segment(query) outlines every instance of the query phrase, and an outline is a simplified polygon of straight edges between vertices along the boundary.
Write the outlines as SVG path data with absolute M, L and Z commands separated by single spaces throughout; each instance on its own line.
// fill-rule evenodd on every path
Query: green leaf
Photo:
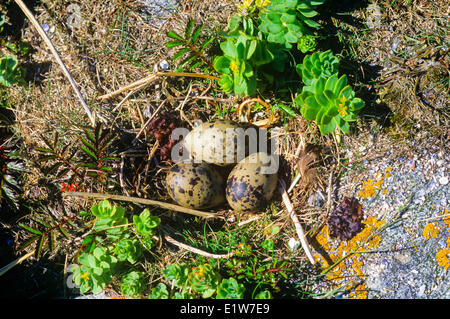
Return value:
M 89 149 L 82 145 L 81 148 L 87 155 L 91 157 L 95 160 L 97 160 L 97 156 L 91 151 Z
M 308 18 L 311 18 L 317 15 L 319 13 L 314 10 L 310 8 L 305 7 L 301 7 L 299 8 L 298 8 L 300 13 L 304 16 Z
M 319 128 L 322 135 L 326 135 L 333 132 L 335 130 L 336 126 L 336 122 L 333 120 L 327 124 L 319 125 Z
M 53 150 L 45 148 L 36 147 L 35 150 L 42 152 L 49 153 L 53 153 Z
M 55 239 L 54 232 L 52 229 L 48 234 L 48 246 L 50 251 L 52 252 L 54 250 L 55 246 Z
M 65 229 L 60 225 L 58 227 L 59 231 L 63 234 L 64 237 L 69 238 L 69 236 Z
M 238 52 L 236 46 L 230 41 L 225 41 L 220 44 L 220 47 L 224 53 L 226 55 L 233 58 L 237 58 L 238 54 Z
M 207 46 L 215 39 L 213 38 L 211 38 L 206 40 L 200 45 L 199 50 L 200 52 L 204 51 Z
M 296 114 L 294 110 L 293 110 L 289 107 L 285 105 L 281 104 L 276 104 L 276 107 L 280 109 L 288 115 L 293 118 L 297 117 L 296 116 Z
M 192 54 L 192 55 L 187 57 L 187 58 L 178 64 L 181 66 L 188 65 L 197 58 L 199 58 L 196 55 Z
M 351 110 L 356 112 L 363 108 L 365 106 L 365 102 L 359 98 L 354 98 L 351 103 Z
M 28 226 L 23 224 L 19 224 L 20 227 L 32 233 L 40 235 L 41 233 L 42 235 L 42 232 L 38 230 L 32 228 Z
M 175 31 L 170 30 L 167 34 L 167 36 L 176 40 L 184 41 L 184 40 L 181 36 L 174 32 Z
M 252 40 L 251 39 L 250 44 L 247 50 L 247 54 L 246 59 L 249 60 L 250 60 L 250 59 L 254 53 L 256 49 L 258 43 L 257 40 Z
M 186 43 L 183 41 L 174 40 L 176 41 L 172 41 L 166 42 L 166 46 L 167 48 L 171 48 L 177 46 L 183 45 Z
M 192 44 L 195 44 L 203 28 L 203 25 L 201 25 L 197 27 L 194 31 L 192 35 Z
M 185 54 L 191 50 L 188 48 L 184 48 L 182 49 L 175 54 L 172 59 L 174 60 L 172 61 L 175 61 L 179 59 Z
M 163 283 L 159 283 L 156 287 L 152 289 L 150 296 L 149 294 L 149 299 L 168 299 L 169 297 L 169 293 L 167 289 L 167 286 Z
M 19 246 L 17 250 L 19 252 L 23 251 L 25 249 L 40 238 L 42 237 L 39 235 L 35 236 L 34 236 L 28 239 Z
M 39 259 L 42 252 L 42 250 L 45 240 L 45 236 L 46 238 L 45 234 L 42 234 L 40 237 L 39 242 L 37 246 L 37 248 L 35 252 L 35 258 L 38 259 Z
M 194 24 L 194 20 L 189 20 L 189 22 L 187 24 L 185 31 L 185 39 L 190 39 L 191 37 L 191 32 L 193 28 Z
M 85 146 L 89 148 L 93 151 L 95 152 L 96 151 L 96 147 L 94 146 L 90 143 L 84 138 L 81 135 L 80 138 L 82 142 Z
M 213 64 L 216 71 L 220 73 L 231 73 L 230 66 L 232 60 L 229 57 L 225 56 L 220 56 L 215 58 Z

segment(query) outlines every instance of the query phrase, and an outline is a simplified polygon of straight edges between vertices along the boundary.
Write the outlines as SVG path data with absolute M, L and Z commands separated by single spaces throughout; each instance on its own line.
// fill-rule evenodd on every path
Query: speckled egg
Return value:
M 235 166 L 228 176 L 226 188 L 226 199 L 233 210 L 237 211 L 246 212 L 255 211 L 266 206 L 273 195 L 277 185 L 278 175 L 278 164 L 272 156 L 266 153 L 259 152 L 250 155 Z
M 248 130 L 251 126 L 247 124 L 239 124 L 229 120 L 220 119 L 213 122 L 204 122 L 193 129 L 185 138 L 183 144 L 183 149 L 189 153 L 191 158 L 198 162 L 202 161 L 221 166 L 235 164 L 250 153 L 250 145 L 257 147 L 257 131 L 255 127 L 253 132 Z
M 169 170 L 166 176 L 166 187 L 171 198 L 177 203 L 182 206 L 197 209 L 204 209 L 213 207 L 225 202 L 224 186 L 224 179 L 218 171 L 212 166 L 205 163 L 178 163 Z

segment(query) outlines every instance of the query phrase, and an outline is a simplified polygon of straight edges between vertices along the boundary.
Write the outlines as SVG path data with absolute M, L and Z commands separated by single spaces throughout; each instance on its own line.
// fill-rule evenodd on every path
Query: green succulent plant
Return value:
M 309 55 L 306 55 L 303 60 L 303 63 L 296 66 L 296 71 L 301 77 L 303 82 L 307 85 L 313 85 L 315 81 L 321 77 L 328 78 L 333 75 L 338 74 L 339 64 L 339 60 L 330 50 L 323 52 L 315 52 Z
M 169 291 L 168 293 L 167 286 L 163 283 L 159 283 L 156 287 L 152 289 L 151 293 L 149 295 L 149 299 L 168 299 L 169 297 Z
M 193 268 L 188 277 L 188 283 L 194 292 L 200 293 L 203 298 L 208 298 L 212 296 L 216 291 L 216 289 L 219 283 L 220 275 L 216 272 L 214 270 L 210 264 L 204 264 Z
M 150 215 L 150 211 L 145 208 L 139 216 L 135 215 L 133 217 L 133 223 L 136 234 L 140 236 L 140 239 L 145 248 L 149 250 L 153 247 L 153 243 L 152 236 L 156 233 L 156 229 L 159 225 L 161 221 L 159 217 Z
M 226 40 L 219 45 L 225 55 L 216 57 L 213 64 L 216 71 L 222 74 L 218 83 L 225 92 L 239 94 L 248 96 L 256 91 L 257 77 L 257 70 L 260 66 L 268 63 L 272 61 L 274 57 L 268 48 L 267 43 L 259 37 L 253 35 L 254 29 L 252 23 L 247 20 L 241 20 L 232 18 L 230 21 L 230 32 Z M 243 28 L 240 27 L 242 23 Z
M 319 5 L 323 4 L 326 0 L 272 0 L 270 4 L 262 12 L 260 16 L 261 21 L 260 28 L 263 32 L 267 34 L 267 40 L 270 42 L 278 43 L 285 46 L 288 49 L 292 48 L 292 44 L 297 42 L 303 36 L 312 32 L 307 28 L 318 28 L 319 24 L 311 19 L 318 14 L 314 9 Z
M 124 238 L 119 241 L 116 245 L 114 249 L 114 252 L 117 257 L 118 261 L 123 261 L 127 260 L 128 262 L 132 264 L 136 263 L 139 258 L 141 255 L 141 249 L 139 243 L 137 239 L 132 239 Z
M 0 86 L 10 86 L 16 83 L 22 84 L 26 81 L 24 79 L 25 75 L 25 70 L 22 66 L 21 68 L 16 57 L 12 55 L 8 55 L 0 58 Z
M 180 288 L 184 287 L 188 278 L 189 271 L 189 267 L 185 264 L 184 263 L 179 265 L 177 264 L 171 264 L 166 267 L 162 272 L 166 279 L 172 282 L 173 285 Z
M 112 281 L 112 274 L 117 263 L 117 259 L 115 257 L 108 253 L 106 249 L 102 247 L 96 247 L 92 253 L 83 253 L 78 259 L 79 265 L 75 265 L 73 272 L 73 279 L 76 285 L 80 287 L 80 292 L 85 293 L 91 290 L 95 294 L 100 293 L 105 287 L 108 284 Z
M 228 279 L 223 279 L 219 286 L 217 288 L 217 295 L 216 299 L 240 299 L 244 298 L 245 288 L 243 284 L 239 284 L 235 278 L 230 278 Z
M 302 36 L 299 40 L 297 44 L 297 48 L 303 53 L 308 53 L 306 52 L 314 51 L 317 45 L 316 36 L 307 34 L 307 35 Z
M 123 207 L 119 206 L 112 206 L 108 200 L 104 200 L 91 207 L 91 211 L 94 216 L 97 217 L 96 222 L 94 226 L 94 230 L 98 231 L 105 230 L 108 235 L 113 236 L 118 236 L 123 232 L 124 228 L 115 226 L 124 225 L 128 223 L 127 219 L 124 215 L 125 211 Z
M 145 287 L 146 282 L 145 279 L 145 274 L 146 273 L 142 272 L 133 271 L 129 273 L 124 275 L 121 282 L 121 290 L 124 295 L 130 296 L 134 297 L 140 295 Z
M 349 133 L 349 122 L 356 120 L 356 115 L 365 105 L 364 101 L 355 97 L 355 93 L 349 84 L 346 75 L 344 75 L 338 78 L 337 74 L 334 74 L 328 78 L 322 76 L 315 80 L 312 86 L 304 86 L 302 92 L 296 97 L 295 102 L 300 108 L 301 114 L 308 120 L 315 120 L 320 130 L 321 134 L 325 135 L 334 131 L 337 127 L 345 133 Z

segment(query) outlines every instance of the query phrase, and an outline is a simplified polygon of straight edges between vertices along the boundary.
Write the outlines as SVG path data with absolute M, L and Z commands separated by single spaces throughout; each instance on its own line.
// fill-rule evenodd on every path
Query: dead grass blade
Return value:
M 93 127 L 95 126 L 95 120 L 87 104 L 83 98 L 81 93 L 78 88 L 76 83 L 65 66 L 53 44 L 39 23 L 31 12 L 23 2 L 22 0 L 14 0 L 24 13 L 36 29 L 46 44 L 47 44 L 58 63 L 71 84 L 84 109 L 90 120 Z
M 98 193 L 76 192 L 63 192 L 63 195 L 83 197 L 88 197 L 100 199 L 109 199 L 114 200 L 131 202 L 145 204 L 153 206 L 156 206 L 161 208 L 188 214 L 197 216 L 205 218 L 224 218 L 214 213 L 210 213 L 188 208 L 177 205 L 154 200 L 146 199 L 137 197 L 133 197 L 120 195 L 106 194 Z
M 197 73 L 175 72 L 156 72 L 144 78 L 134 82 L 113 92 L 103 95 L 98 97 L 99 100 L 105 100 L 111 98 L 120 94 L 126 91 L 136 88 L 142 88 L 147 85 L 153 82 L 162 76 L 170 76 L 187 77 L 191 77 L 204 78 L 214 80 L 219 80 L 219 78 L 215 76 L 204 74 Z
M 306 254 L 308 259 L 313 266 L 315 263 L 312 253 L 303 229 L 295 213 L 295 211 L 287 193 L 284 185 L 284 181 L 280 181 L 280 185 L 278 189 L 282 197 L 283 202 L 295 226 L 297 234 L 300 240 L 302 247 Z

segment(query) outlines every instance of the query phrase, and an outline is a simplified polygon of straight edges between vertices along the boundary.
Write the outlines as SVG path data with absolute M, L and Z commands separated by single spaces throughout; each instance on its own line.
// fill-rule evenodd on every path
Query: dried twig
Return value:
M 232 252 L 225 254 L 215 254 L 209 253 L 204 251 L 187 245 L 183 243 L 177 241 L 168 235 L 166 234 L 164 238 L 165 238 L 165 240 L 174 245 L 180 248 L 184 249 L 202 256 L 218 259 L 223 258 L 229 258 L 231 257 L 235 254 Z
M 219 78 L 214 76 L 204 74 L 196 73 L 174 72 L 156 72 L 142 79 L 132 83 L 115 91 L 99 97 L 97 98 L 103 100 L 111 98 L 124 92 L 137 87 L 143 87 L 148 84 L 156 80 L 162 76 L 179 76 L 204 78 L 214 80 L 219 80 Z
M 329 212 L 331 208 L 332 200 L 331 196 L 332 194 L 333 173 L 333 169 L 330 173 L 328 186 L 327 197 L 326 214 L 327 218 L 329 216 Z
M 282 199 L 295 226 L 297 234 L 300 240 L 302 247 L 304 250 L 310 263 L 314 265 L 315 263 L 310 247 L 306 238 L 305 233 L 295 213 L 295 211 L 287 193 L 285 188 L 284 181 L 280 180 L 280 185 L 278 190 L 282 196 Z
M 21 9 L 36 29 L 42 38 L 46 43 L 50 49 L 53 55 L 62 69 L 64 74 L 68 79 L 77 95 L 81 103 L 91 122 L 92 126 L 95 126 L 95 120 L 81 93 L 78 88 L 76 83 L 71 76 L 65 65 L 61 59 L 58 53 L 53 44 L 39 23 L 31 12 L 23 2 L 22 0 L 15 0 L 16 3 Z
M 160 207 L 161 208 L 179 212 L 197 216 L 205 218 L 224 218 L 214 213 L 210 213 L 188 208 L 177 205 L 154 200 L 145 199 L 137 197 L 133 197 L 120 195 L 106 194 L 98 193 L 76 192 L 62 192 L 63 195 L 83 197 L 88 197 L 100 199 L 107 199 L 137 203 L 143 204 Z
M 21 263 L 23 261 L 32 256 L 35 252 L 34 249 L 33 251 L 13 261 L 4 267 L 0 269 L 0 276 L 2 276 L 3 275 L 14 267 Z

